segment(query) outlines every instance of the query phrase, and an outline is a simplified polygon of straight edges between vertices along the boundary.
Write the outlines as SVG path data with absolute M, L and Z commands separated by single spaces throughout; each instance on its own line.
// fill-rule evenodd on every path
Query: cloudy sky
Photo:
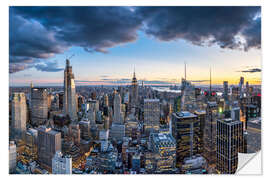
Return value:
M 10 7 L 9 14 L 9 69 L 11 86 L 28 85 L 32 80 L 35 85 L 63 85 L 63 69 L 65 65 L 65 59 L 73 55 L 71 62 L 75 76 L 76 84 L 124 84 L 130 81 L 135 66 L 137 78 L 151 84 L 170 84 L 179 83 L 184 74 L 184 62 L 187 62 L 187 79 L 206 84 L 209 77 L 209 70 L 211 66 L 213 82 L 220 85 L 224 80 L 228 80 L 230 84 L 237 84 L 241 75 L 252 84 L 259 84 L 261 80 L 261 7 Z

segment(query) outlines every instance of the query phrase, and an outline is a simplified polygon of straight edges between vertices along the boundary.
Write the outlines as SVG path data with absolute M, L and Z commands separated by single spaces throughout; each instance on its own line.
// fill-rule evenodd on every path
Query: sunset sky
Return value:
M 137 79 L 144 80 L 146 84 L 179 84 L 181 79 L 184 75 L 184 63 L 187 63 L 187 80 L 202 81 L 201 84 L 208 83 L 209 71 L 211 66 L 213 84 L 222 84 L 225 79 L 231 84 L 238 84 L 241 75 L 251 84 L 260 84 L 261 80 L 261 20 L 259 7 L 10 7 L 10 13 L 9 56 L 10 86 L 29 85 L 32 80 L 35 85 L 63 85 L 63 70 L 65 66 L 65 58 L 75 55 L 70 59 L 77 85 L 98 84 L 124 84 L 130 81 L 135 66 Z

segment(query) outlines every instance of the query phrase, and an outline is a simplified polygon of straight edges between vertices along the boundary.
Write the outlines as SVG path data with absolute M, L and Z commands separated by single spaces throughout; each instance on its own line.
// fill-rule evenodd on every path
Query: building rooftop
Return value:
M 227 119 L 220 119 L 217 121 L 224 123 L 229 124 L 227 125 L 232 125 L 237 124 L 242 122 L 238 120 L 234 120 L 230 118 L 225 118 Z
M 152 140 L 155 146 L 162 147 L 170 147 L 175 146 L 175 140 L 172 136 L 172 135 L 165 133 L 167 134 L 163 133 L 152 133 L 150 136 L 150 137 Z
M 159 102 L 161 100 L 157 99 L 144 99 L 144 102 Z
M 175 114 L 177 118 L 187 118 L 196 117 L 198 116 L 188 111 L 183 111 L 174 113 Z
M 204 110 L 196 110 L 195 113 L 199 115 L 204 114 L 206 114 L 206 111 Z
M 40 126 L 38 130 L 41 131 L 45 132 L 49 134 L 55 135 L 59 133 L 60 133 L 60 132 L 53 130 L 50 128 L 46 128 L 46 126 Z

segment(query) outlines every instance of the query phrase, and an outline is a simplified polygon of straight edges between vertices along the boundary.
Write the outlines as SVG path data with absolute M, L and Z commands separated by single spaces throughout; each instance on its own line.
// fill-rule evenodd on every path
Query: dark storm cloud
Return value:
M 261 72 L 261 69 L 257 68 L 251 68 L 253 69 L 244 70 L 239 72 L 248 73 L 252 73 Z
M 35 67 L 37 70 L 45 72 L 58 72 L 64 70 L 63 68 L 59 68 L 57 62 L 46 62 L 44 63 L 36 64 Z
M 261 18 L 259 18 L 255 20 L 254 19 L 253 23 L 244 30 L 243 33 L 242 33 L 247 43 L 246 42 L 245 50 L 249 50 L 251 48 L 256 48 L 260 49 L 261 47 Z
M 141 21 L 130 9 L 123 7 L 10 7 L 10 45 L 10 62 L 15 63 L 19 61 L 27 63 L 26 61 L 32 60 L 37 58 L 45 60 L 52 57 L 56 54 L 63 53 L 68 48 L 72 46 L 78 46 L 83 48 L 89 52 L 107 52 L 107 49 L 117 45 L 135 41 L 137 37 L 137 31 L 141 25 Z M 18 69 L 23 70 L 23 65 Z M 17 72 L 17 68 L 13 71 Z M 12 64 L 11 69 L 14 67 Z
M 260 7 L 143 7 L 138 9 L 138 10 L 145 21 L 145 31 L 146 33 L 155 37 L 162 41 L 168 41 L 180 39 L 183 39 L 197 45 L 213 45 L 215 44 L 222 48 L 237 49 L 243 49 L 247 50 L 252 47 L 259 48 L 260 46 L 260 41 L 256 41 L 261 30 L 259 26 L 254 24 L 253 18 L 260 13 Z M 243 43 L 238 37 L 240 35 L 244 36 L 244 37 L 247 42 Z M 257 20 L 260 24 L 260 19 Z M 254 26 L 254 29 L 251 27 Z
M 58 40 L 66 43 L 71 46 L 79 46 L 90 52 L 98 51 L 101 52 L 107 52 L 107 49 L 120 44 L 131 42 L 136 40 L 137 36 L 137 31 L 141 24 L 141 19 L 136 16 L 132 11 L 125 7 L 34 7 L 16 7 L 14 12 L 25 18 L 35 20 L 39 22 L 43 25 L 50 31 L 54 32 L 55 36 Z
M 10 37 L 9 35 L 10 43 L 9 42 L 10 50 L 10 54 L 15 57 L 19 59 L 20 58 L 47 58 L 51 57 L 56 53 L 62 53 L 66 49 L 64 44 L 56 40 L 54 33 L 49 31 L 41 24 L 37 21 L 33 20 L 29 20 L 17 15 L 12 15 L 11 13 L 10 20 Z
M 222 48 L 249 50 L 251 48 L 260 48 L 261 18 L 254 19 L 260 12 L 260 7 L 131 7 L 31 7 L 10 7 L 10 31 L 9 35 L 10 61 L 10 72 L 17 72 L 31 67 L 35 67 L 39 70 L 45 69 L 37 64 L 58 54 L 64 53 L 69 47 L 76 46 L 81 47 L 88 52 L 98 52 L 107 53 L 108 49 L 123 44 L 135 41 L 138 37 L 137 32 L 140 30 L 162 41 L 170 41 L 179 39 L 183 39 L 196 45 L 212 45 L 216 44 Z

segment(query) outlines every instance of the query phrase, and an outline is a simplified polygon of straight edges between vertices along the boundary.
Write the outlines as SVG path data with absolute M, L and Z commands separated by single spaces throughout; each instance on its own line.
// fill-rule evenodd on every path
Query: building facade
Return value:
M 9 146 L 9 173 L 14 173 L 16 170 L 16 162 L 17 164 L 16 160 L 17 154 L 16 149 L 16 145 L 14 141 L 10 141 Z
M 150 133 L 154 132 L 158 132 L 160 127 L 160 103 L 159 99 L 144 99 L 144 132 L 146 135 L 150 135 Z
M 218 120 L 217 123 L 217 169 L 219 173 L 226 174 L 233 174 L 236 172 L 238 163 L 238 152 L 243 152 L 244 145 L 243 136 L 243 125 L 242 121 L 234 120 L 230 119 L 226 119 Z
M 156 166 L 155 164 L 156 169 L 155 172 L 158 173 L 169 173 L 174 171 L 176 166 L 176 142 L 172 135 L 170 134 L 156 133 L 152 133 L 149 138 L 149 140 L 151 147 L 152 151 L 156 154 Z
M 42 166 L 50 171 L 51 171 L 52 165 L 52 159 L 57 151 L 61 151 L 61 133 L 53 130 L 50 128 L 46 128 L 45 126 L 41 126 L 38 130 L 38 138 L 37 142 L 38 152 L 38 161 L 40 164 Z
M 216 124 L 218 116 L 218 107 L 216 102 L 212 101 L 207 103 L 206 115 L 206 119 L 204 133 L 204 156 L 206 159 L 209 165 L 212 169 L 214 169 L 216 164 Z
M 114 93 L 113 110 L 114 114 L 113 115 L 113 122 L 116 123 L 123 124 L 123 120 L 121 110 L 121 97 L 119 93 L 115 91 Z
M 32 88 L 31 91 L 31 123 L 33 126 L 37 126 L 45 124 L 48 118 L 48 93 L 46 88 Z
M 24 93 L 13 93 L 12 98 L 12 119 L 11 124 L 12 136 L 17 139 L 17 138 L 22 139 L 24 138 L 26 131 L 27 112 L 26 98 Z
M 176 162 L 178 167 L 181 167 L 184 159 L 186 157 L 190 157 L 193 155 L 198 153 L 199 149 L 200 125 L 197 115 L 187 111 L 180 111 L 182 112 L 173 113 L 172 116 L 172 134 L 176 141 L 176 156 L 177 160 Z
M 63 156 L 61 152 L 62 151 L 57 151 L 52 159 L 52 174 L 72 174 L 72 159 L 71 157 Z
M 138 104 L 138 83 L 136 78 L 135 71 L 134 72 L 131 84 L 130 91 L 129 95 L 131 96 L 129 98 L 130 102 L 130 107 L 133 108 L 137 106 Z
M 72 71 L 72 66 L 70 66 L 70 63 L 68 59 L 66 61 L 66 67 L 64 73 L 64 97 L 63 101 L 64 107 L 64 113 L 68 115 L 72 121 L 77 120 L 77 102 L 75 84 L 74 79 L 74 75 Z

